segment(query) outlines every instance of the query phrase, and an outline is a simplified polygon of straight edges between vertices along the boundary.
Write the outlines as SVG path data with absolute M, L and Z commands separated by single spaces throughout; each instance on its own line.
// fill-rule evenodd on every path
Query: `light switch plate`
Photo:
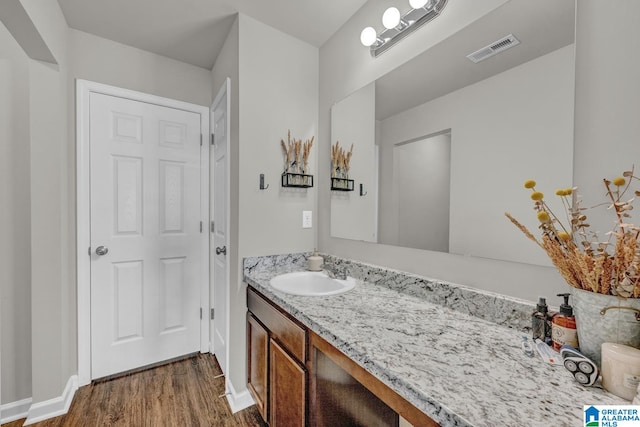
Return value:
M 312 211 L 303 211 L 302 214 L 302 227 L 305 228 L 312 228 Z

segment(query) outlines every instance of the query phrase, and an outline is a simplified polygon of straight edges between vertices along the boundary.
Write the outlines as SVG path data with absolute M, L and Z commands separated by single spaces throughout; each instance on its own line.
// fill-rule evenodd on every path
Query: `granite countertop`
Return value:
M 364 368 L 429 416 L 443 426 L 575 426 L 583 424 L 583 405 L 609 405 L 629 403 L 596 387 L 587 388 L 578 384 L 564 367 L 546 364 L 541 358 L 524 356 L 520 346 L 523 332 L 429 302 L 419 296 L 360 280 L 354 289 L 344 294 L 322 297 L 295 296 L 277 291 L 269 285 L 269 280 L 276 275 L 304 269 L 299 263 L 282 262 L 252 263 L 248 268 L 245 260 L 244 280 Z

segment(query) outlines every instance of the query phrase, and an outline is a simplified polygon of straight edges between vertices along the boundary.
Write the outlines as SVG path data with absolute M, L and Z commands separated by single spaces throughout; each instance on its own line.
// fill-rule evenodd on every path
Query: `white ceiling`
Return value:
M 237 12 L 244 14 L 318 47 L 326 42 L 367 0 L 323 0 L 319 1 L 303 0 L 92 0 L 58 0 L 69 26 L 76 29 L 118 42 L 208 69 L 212 68 Z

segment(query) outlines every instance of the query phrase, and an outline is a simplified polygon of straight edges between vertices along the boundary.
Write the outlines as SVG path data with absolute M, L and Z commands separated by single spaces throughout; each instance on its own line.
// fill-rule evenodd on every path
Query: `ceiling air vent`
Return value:
M 509 35 L 501 39 L 494 42 L 489 45 L 478 50 L 466 56 L 473 62 L 477 63 L 503 51 L 515 46 L 521 42 L 512 34 Z

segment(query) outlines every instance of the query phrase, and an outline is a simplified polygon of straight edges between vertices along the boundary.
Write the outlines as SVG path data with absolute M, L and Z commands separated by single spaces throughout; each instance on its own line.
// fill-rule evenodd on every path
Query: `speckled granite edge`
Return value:
M 535 309 L 534 303 L 503 295 L 401 271 L 325 254 L 321 254 L 325 260 L 324 267 L 330 270 L 337 268 L 346 269 L 349 276 L 380 286 L 384 286 L 397 291 L 423 299 L 428 302 L 439 305 L 511 328 L 526 332 L 531 329 L 531 314 Z M 272 255 L 244 258 L 243 269 L 244 274 L 278 267 L 282 269 L 295 269 L 306 268 L 306 259 L 311 253 L 297 253 L 293 254 Z

